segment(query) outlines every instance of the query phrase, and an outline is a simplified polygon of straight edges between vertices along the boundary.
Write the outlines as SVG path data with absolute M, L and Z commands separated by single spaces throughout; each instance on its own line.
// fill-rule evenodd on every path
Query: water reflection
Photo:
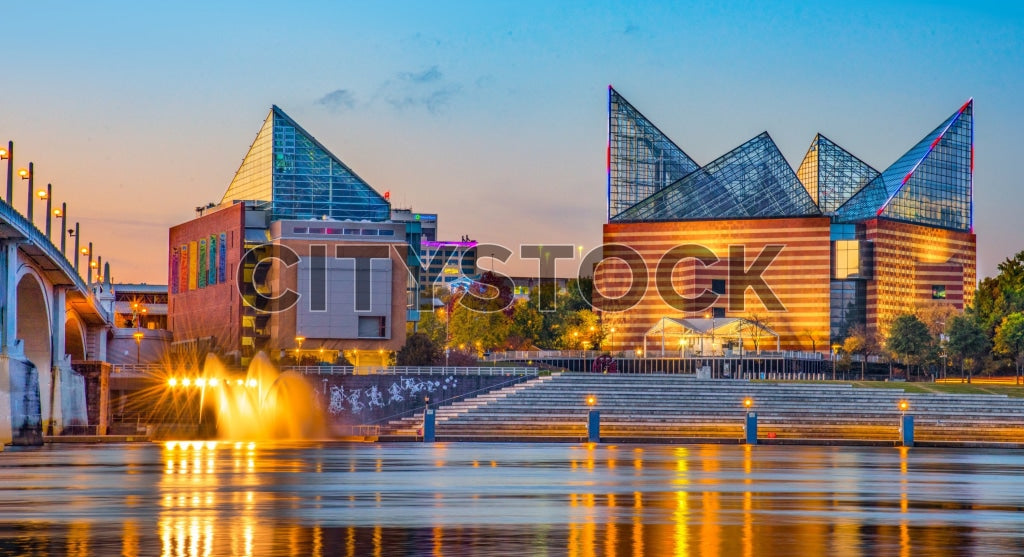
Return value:
M 1023 486 L 1017 481 L 1024 469 L 1024 453 L 875 448 L 700 446 L 511 445 L 268 445 L 252 443 L 194 442 L 146 446 L 74 447 L 37 450 L 9 450 L 0 456 L 0 555 L 348 555 L 569 555 L 573 556 L 718 555 L 892 555 L 1015 554 L 1024 542 Z

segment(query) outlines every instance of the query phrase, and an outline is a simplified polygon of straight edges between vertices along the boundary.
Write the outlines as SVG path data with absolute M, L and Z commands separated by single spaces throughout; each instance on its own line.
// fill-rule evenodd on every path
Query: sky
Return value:
M 975 210 L 979 278 L 994 275 L 999 262 L 1023 249 L 1019 133 L 1024 127 L 1024 6 L 982 2 L 334 2 L 146 2 L 15 0 L 0 5 L 0 27 L 4 54 L 0 69 L 0 141 L 14 140 L 17 167 L 34 161 L 36 184 L 53 183 L 54 201 L 68 203 L 69 223 L 81 221 L 82 239 L 110 264 L 115 282 L 167 283 L 167 228 L 195 217 L 195 207 L 220 200 L 273 103 L 284 110 L 379 192 L 390 191 L 393 206 L 438 213 L 440 237 L 502 244 L 517 252 L 519 244 L 598 246 L 606 216 L 607 87 L 609 83 L 701 165 L 767 130 L 795 169 L 818 132 L 881 171 L 972 97 L 975 101 Z M 497 266 L 509 274 L 536 274 L 536 261 Z M 14 205 L 24 211 L 26 190 L 18 183 Z M 560 277 L 576 273 L 574 261 L 558 266 Z

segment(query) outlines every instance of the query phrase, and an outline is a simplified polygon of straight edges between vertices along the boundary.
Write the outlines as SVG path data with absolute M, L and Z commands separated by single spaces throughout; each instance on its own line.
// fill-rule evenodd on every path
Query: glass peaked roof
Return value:
M 817 134 L 811 144 L 797 172 L 798 178 L 822 212 L 828 214 L 833 212 L 859 190 L 878 176 L 879 172 L 842 148 L 821 134 Z
M 317 219 L 325 216 L 337 220 L 359 220 L 384 221 L 390 217 L 390 205 L 384 198 L 279 108 L 274 105 L 223 197 L 222 202 L 255 201 L 257 206 L 271 209 L 273 219 Z
M 698 165 L 616 91 L 609 86 L 609 130 L 607 161 L 608 167 L 608 218 L 613 219 L 621 212 L 698 169 Z
M 973 119 L 973 100 L 969 100 L 962 107 L 837 210 L 836 217 L 841 222 L 853 222 L 879 216 L 921 224 L 965 231 L 972 231 Z
M 618 222 L 633 221 L 659 221 L 710 218 L 730 218 L 820 215 L 818 208 L 768 134 L 764 132 L 719 158 L 621 213 L 611 220 Z

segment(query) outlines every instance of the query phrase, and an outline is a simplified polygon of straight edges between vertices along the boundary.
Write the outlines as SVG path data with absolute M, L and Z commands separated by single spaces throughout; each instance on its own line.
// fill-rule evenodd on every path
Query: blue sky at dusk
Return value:
M 244 2 L 210 6 L 205 3 L 13 1 L 0 6 L 5 57 L 0 72 L 0 140 L 15 140 L 17 166 L 35 161 L 37 184 L 53 183 L 55 201 L 68 201 L 70 221 L 81 220 L 84 238 L 112 265 L 115 281 L 165 283 L 167 227 L 193 218 L 195 206 L 219 201 L 272 104 L 277 104 L 379 191 L 390 191 L 394 206 L 439 213 L 441 237 L 454 240 L 464 235 L 514 248 L 522 243 L 598 245 L 605 216 L 606 85 L 611 84 L 702 165 L 767 129 L 793 166 L 797 165 L 818 131 L 881 171 L 973 96 L 975 100 L 975 220 L 979 243 L 979 277 L 993 275 L 998 262 L 1024 248 L 1020 131 L 1024 129 L 1024 8 L 994 3 L 796 3 L 579 2 L 450 3 Z M 530 265 L 514 264 L 504 269 L 515 274 L 531 273 Z M 15 204 L 23 209 L 25 190 L 16 186 Z M 576 269 L 568 263 L 558 273 L 566 276 Z

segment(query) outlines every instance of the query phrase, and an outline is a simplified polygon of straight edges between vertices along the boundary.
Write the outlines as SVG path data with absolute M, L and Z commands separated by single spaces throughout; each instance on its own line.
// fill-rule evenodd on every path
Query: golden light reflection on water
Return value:
M 177 442 L 160 447 L 161 460 L 153 461 L 157 497 L 125 495 L 124 506 L 131 513 L 152 509 L 155 520 L 134 517 L 108 533 L 89 521 L 70 522 L 60 541 L 33 555 L 148 555 L 158 551 L 166 557 L 212 555 L 329 555 L 458 554 L 467 545 L 505 551 L 505 543 L 527 544 L 530 549 L 513 553 L 583 557 L 665 555 L 873 555 L 879 552 L 907 556 L 924 554 L 922 544 L 936 554 L 962 547 L 971 534 L 935 526 L 932 512 L 925 523 L 911 512 L 922 486 L 919 464 L 910 472 L 911 449 L 871 453 L 872 463 L 824 450 L 772 462 L 780 455 L 762 447 L 690 446 L 640 450 L 581 445 L 543 465 L 519 465 L 512 455 L 505 470 L 489 469 L 485 455 L 465 448 L 424 448 L 422 452 L 365 453 L 350 460 L 347 455 L 324 464 L 310 461 L 320 453 L 284 451 L 250 444 Z M 536 473 L 547 489 L 515 491 L 510 499 L 486 488 L 510 476 L 519 481 Z M 410 497 L 390 482 L 410 472 L 407 462 L 415 462 L 418 486 L 410 506 L 396 505 L 394 495 Z M 504 524 L 496 501 L 515 506 L 536 513 L 536 522 Z M 335 521 L 353 520 L 359 524 L 322 527 L 311 517 L 334 504 L 329 516 Z M 388 522 L 403 512 L 420 513 L 420 522 L 410 526 Z M 289 482 L 325 482 L 323 490 L 290 491 Z M 353 466 L 371 483 L 345 483 Z M 29 532 L 23 538 L 46 545 L 46 534 Z M 468 512 L 469 524 L 454 526 L 451 519 Z M 394 453 L 411 459 L 397 468 Z M 828 464 L 817 469 L 805 464 L 815 459 Z M 316 470 L 316 476 L 288 476 L 293 470 L 309 474 Z M 120 547 L 111 552 L 110 537 L 115 536 Z M 529 507 L 532 498 L 542 500 L 540 507 Z M 291 521 L 304 507 L 305 518 Z M 830 468 L 846 458 L 845 468 Z M 478 480 L 483 487 L 464 490 Z M 324 470 L 334 478 L 318 476 Z

